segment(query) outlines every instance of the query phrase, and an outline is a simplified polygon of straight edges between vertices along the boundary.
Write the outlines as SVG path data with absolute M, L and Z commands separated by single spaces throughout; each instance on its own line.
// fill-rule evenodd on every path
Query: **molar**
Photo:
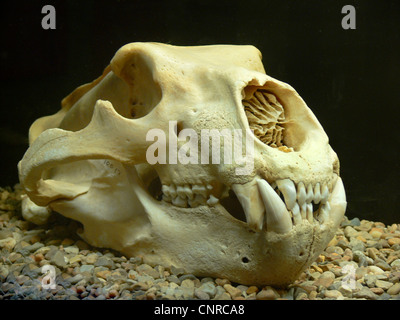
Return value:
M 208 194 L 208 191 L 204 185 L 193 185 L 192 188 L 192 192 L 195 194 L 199 194 L 203 196 L 205 198 L 207 198 Z

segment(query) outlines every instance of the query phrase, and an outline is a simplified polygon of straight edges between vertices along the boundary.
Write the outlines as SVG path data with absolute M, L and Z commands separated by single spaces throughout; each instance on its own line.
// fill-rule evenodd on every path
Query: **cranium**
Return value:
M 282 286 L 293 282 L 318 256 L 332 238 L 345 212 L 346 202 L 343 184 L 339 174 L 339 162 L 320 123 L 298 94 L 291 86 L 266 75 L 259 50 L 252 46 L 234 46 L 226 45 L 183 47 L 154 43 L 131 43 L 118 50 L 101 77 L 78 88 L 62 101 L 62 109 L 54 115 L 38 119 L 30 128 L 30 146 L 19 165 L 20 180 L 27 194 L 23 204 L 23 215 L 39 223 L 51 210 L 81 222 L 84 228 L 80 235 L 93 246 L 113 248 L 129 256 L 141 256 L 147 264 L 181 267 L 187 272 L 200 276 L 224 277 L 238 283 Z M 242 130 L 246 135 L 239 136 L 239 142 L 251 141 L 253 148 L 251 169 L 245 174 L 238 174 L 237 169 L 244 166 L 238 161 L 214 163 L 172 162 L 173 155 L 165 150 L 182 147 L 190 142 L 192 147 L 209 140 L 192 140 L 190 134 L 200 135 L 206 129 Z M 149 163 L 147 156 L 158 140 L 148 135 L 154 127 L 165 133 L 166 149 L 152 155 L 167 159 L 166 163 Z M 220 155 L 230 148 L 226 139 L 221 139 Z

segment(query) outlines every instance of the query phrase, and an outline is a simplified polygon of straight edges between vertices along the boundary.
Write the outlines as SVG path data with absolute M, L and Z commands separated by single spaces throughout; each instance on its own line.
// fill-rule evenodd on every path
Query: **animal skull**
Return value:
M 181 267 L 187 272 L 200 276 L 225 277 L 236 283 L 280 286 L 290 284 L 314 261 L 332 238 L 344 214 L 346 206 L 345 191 L 339 175 L 339 160 L 328 143 L 328 138 L 315 116 L 292 87 L 266 75 L 261 60 L 261 53 L 254 46 L 233 46 L 227 45 L 183 47 L 154 43 L 131 43 L 120 48 L 100 78 L 78 88 L 62 101 L 62 109 L 54 115 L 38 119 L 30 128 L 30 147 L 18 165 L 21 183 L 28 194 L 23 203 L 23 213 L 26 218 L 41 223 L 52 210 L 83 223 L 84 229 L 81 236 L 93 246 L 113 248 L 128 256 L 142 256 L 145 264 Z M 186 150 L 184 146 L 198 147 L 209 139 L 193 140 L 193 133 L 201 136 L 203 130 L 221 129 L 237 130 L 248 133 L 235 140 L 236 144 L 250 142 L 252 166 L 246 174 L 238 174 L 237 168 L 243 168 L 243 162 L 238 161 L 215 163 L 173 162 L 174 154 L 159 148 L 157 157 L 167 159 L 166 163 L 148 164 L 149 149 L 154 151 L 156 139 L 149 134 L 154 127 L 165 133 L 166 150 Z M 225 139 L 218 150 L 221 156 L 231 149 Z M 201 151 L 208 153 L 211 146 Z M 164 141 L 158 136 L 159 145 Z

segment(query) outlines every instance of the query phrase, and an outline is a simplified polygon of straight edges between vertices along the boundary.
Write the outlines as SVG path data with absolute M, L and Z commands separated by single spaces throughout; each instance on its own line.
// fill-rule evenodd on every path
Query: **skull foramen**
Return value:
M 34 122 L 29 131 L 30 147 L 18 165 L 21 184 L 27 192 L 22 204 L 24 218 L 42 224 L 52 210 L 82 223 L 84 229 L 80 234 L 87 242 L 95 246 L 115 249 L 128 256 L 141 256 L 147 264 L 179 267 L 198 276 L 223 277 L 238 283 L 283 286 L 291 283 L 316 259 L 332 238 L 344 215 L 346 204 L 344 187 L 339 175 L 339 160 L 327 141 L 328 137 L 314 115 L 292 87 L 266 75 L 261 60 L 261 54 L 255 47 L 226 45 L 183 47 L 154 43 L 131 43 L 120 48 L 100 78 L 78 88 L 62 101 L 62 109 L 54 115 L 41 118 Z M 252 170 L 247 174 L 237 174 L 235 169 L 242 164 L 232 163 L 157 163 L 150 165 L 146 159 L 147 151 L 155 142 L 146 135 L 153 127 L 162 130 L 167 135 L 166 143 L 188 129 L 200 136 L 203 130 L 240 129 L 249 133 L 254 146 Z M 182 147 L 188 139 L 177 139 L 177 147 Z M 220 154 L 227 147 L 221 139 Z M 173 131 L 169 130 L 169 123 L 177 123 Z

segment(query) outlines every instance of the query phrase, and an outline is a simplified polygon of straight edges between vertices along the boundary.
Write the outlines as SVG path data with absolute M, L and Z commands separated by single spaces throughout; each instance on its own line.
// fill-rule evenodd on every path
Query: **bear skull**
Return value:
M 27 195 L 23 201 L 23 214 L 28 219 L 41 223 L 51 210 L 81 222 L 84 228 L 80 235 L 93 246 L 113 248 L 129 256 L 141 256 L 147 264 L 181 267 L 187 272 L 200 276 L 224 277 L 238 283 L 283 286 L 291 283 L 314 261 L 332 238 L 343 217 L 346 206 L 345 192 L 339 173 L 339 162 L 320 123 L 295 90 L 290 86 L 266 75 L 259 51 L 252 46 L 233 46 L 227 45 L 183 47 L 154 43 L 131 43 L 120 48 L 100 78 L 78 88 L 62 101 L 62 109 L 54 115 L 38 119 L 30 128 L 30 147 L 18 165 L 20 178 Z M 228 160 L 237 146 L 242 157 Z M 209 133 L 225 133 L 213 140 Z M 211 150 L 213 141 L 219 148 Z M 243 158 L 244 145 L 247 153 Z

